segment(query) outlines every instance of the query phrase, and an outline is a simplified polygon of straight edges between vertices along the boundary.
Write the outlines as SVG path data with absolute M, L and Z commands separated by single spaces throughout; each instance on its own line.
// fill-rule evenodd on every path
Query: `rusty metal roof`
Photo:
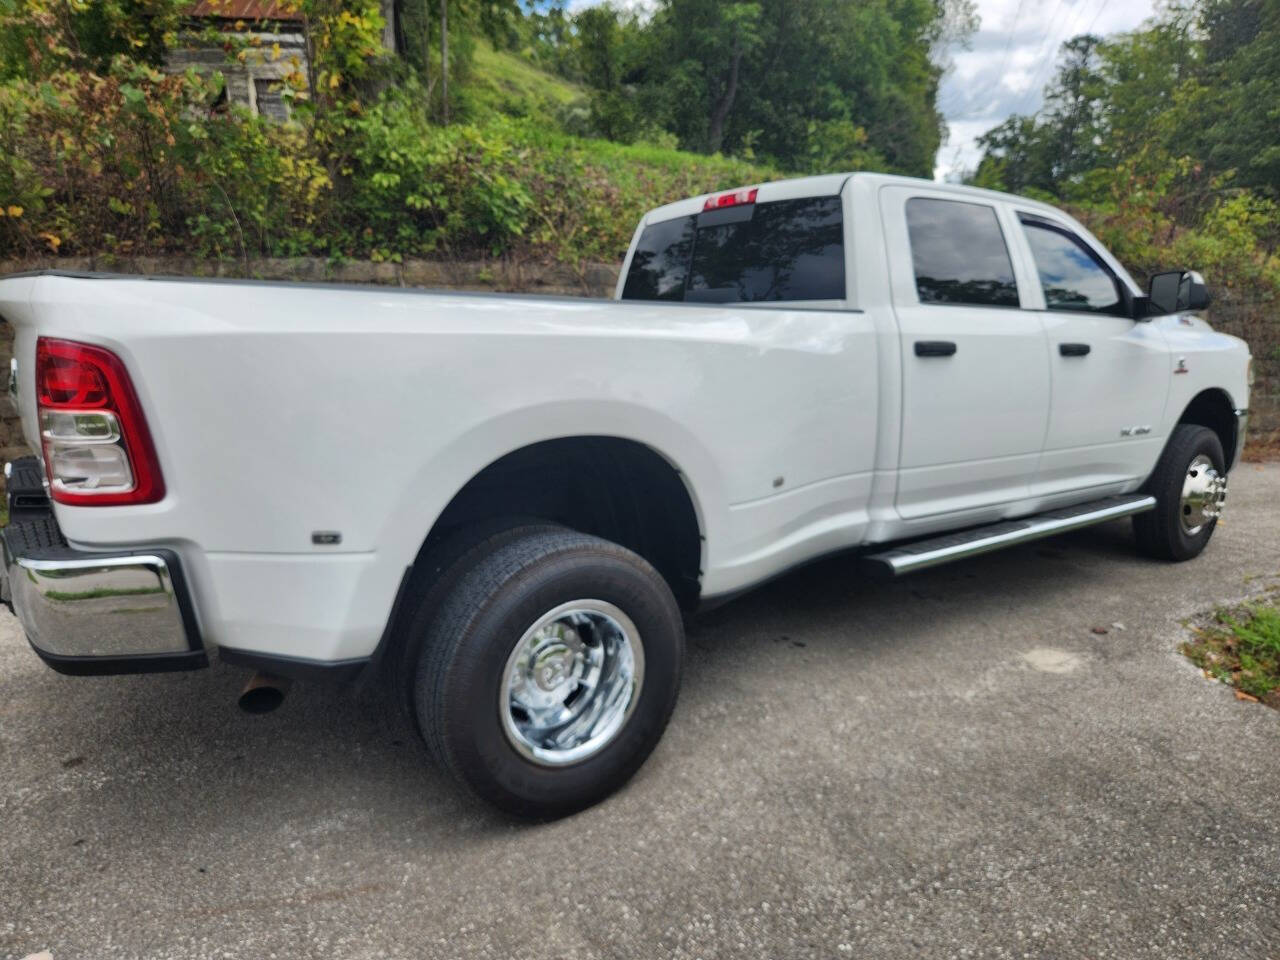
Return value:
M 278 21 L 301 22 L 303 18 L 299 3 L 295 0 L 201 0 L 186 8 L 185 12 L 187 16 L 250 21 Z

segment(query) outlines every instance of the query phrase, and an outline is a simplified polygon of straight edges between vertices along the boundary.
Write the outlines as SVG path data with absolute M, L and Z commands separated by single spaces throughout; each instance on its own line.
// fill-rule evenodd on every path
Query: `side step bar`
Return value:
M 1017 520 L 1004 521 L 956 533 L 911 543 L 886 551 L 865 556 L 860 560 L 866 574 L 883 577 L 894 577 L 965 558 L 1151 510 L 1157 505 L 1153 495 L 1131 494 L 1110 497 Z

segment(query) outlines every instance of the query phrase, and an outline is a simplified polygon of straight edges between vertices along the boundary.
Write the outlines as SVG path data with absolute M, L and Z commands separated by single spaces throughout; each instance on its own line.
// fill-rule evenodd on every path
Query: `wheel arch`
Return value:
M 498 518 L 552 522 L 621 544 L 648 560 L 668 582 L 682 608 L 693 609 L 699 598 L 705 536 L 703 520 L 686 475 L 666 456 L 642 441 L 613 435 L 587 434 L 538 440 L 501 455 L 473 474 L 452 496 L 427 533 L 414 560 L 416 567 L 431 550 L 467 526 L 482 524 Z
M 1226 391 L 1216 387 L 1203 390 L 1192 398 L 1184 409 L 1176 422 L 1180 424 L 1192 424 L 1206 427 L 1217 435 L 1221 444 L 1227 470 L 1232 469 L 1237 448 L 1239 424 L 1235 405 Z

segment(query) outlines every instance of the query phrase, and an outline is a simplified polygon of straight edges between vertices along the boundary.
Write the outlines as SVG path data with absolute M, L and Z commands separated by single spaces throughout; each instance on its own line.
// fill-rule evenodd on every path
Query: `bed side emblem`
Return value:
M 1185 357 L 1177 357 L 1176 366 L 1173 372 L 1175 374 L 1187 374 L 1189 371 Z

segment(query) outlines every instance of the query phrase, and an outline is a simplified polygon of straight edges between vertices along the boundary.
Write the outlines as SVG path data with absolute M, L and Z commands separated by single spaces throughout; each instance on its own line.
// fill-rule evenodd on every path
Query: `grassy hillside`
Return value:
M 480 118 L 495 114 L 534 119 L 551 124 L 559 130 L 568 111 L 578 108 L 585 112 L 587 105 L 587 91 L 562 78 L 546 72 L 514 53 L 495 50 L 487 41 L 481 40 L 476 43 L 473 60 L 462 88 L 465 106 L 471 115 Z

